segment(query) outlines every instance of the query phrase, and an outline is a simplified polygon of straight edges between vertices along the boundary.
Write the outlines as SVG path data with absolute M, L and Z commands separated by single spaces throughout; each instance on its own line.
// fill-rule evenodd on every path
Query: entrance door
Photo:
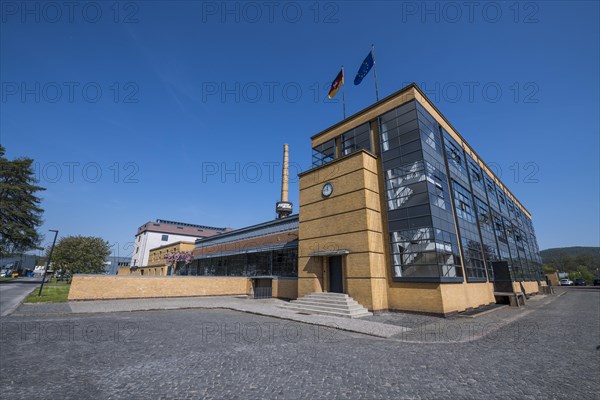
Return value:
M 342 256 L 332 256 L 328 258 L 329 272 L 329 291 L 337 293 L 343 293 L 342 263 Z

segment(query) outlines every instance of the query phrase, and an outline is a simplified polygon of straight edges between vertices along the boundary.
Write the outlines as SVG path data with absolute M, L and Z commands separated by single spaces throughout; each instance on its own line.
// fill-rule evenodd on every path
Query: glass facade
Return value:
M 475 207 L 472 195 L 470 191 L 453 180 L 452 181 L 453 193 L 459 231 L 465 271 L 468 281 L 485 281 L 487 277 L 485 271 L 480 235 L 478 230 Z
M 487 203 L 479 197 L 475 198 L 476 213 L 478 221 L 482 242 L 482 249 L 487 272 L 487 277 L 491 282 L 494 278 L 494 274 L 492 266 L 492 262 L 498 261 L 502 261 L 499 251 L 495 236 L 493 220 L 491 211 Z
M 197 259 L 187 266 L 180 267 L 177 273 L 178 275 L 197 276 L 240 276 L 244 277 L 261 276 L 270 276 L 293 277 L 297 277 L 298 259 L 298 251 L 296 247 L 292 249 L 287 249 L 244 253 L 211 257 L 209 258 Z
M 312 166 L 317 167 L 328 163 L 340 156 L 345 156 L 363 149 L 368 151 L 372 151 L 370 124 L 367 122 L 349 131 L 344 133 L 338 138 L 332 139 L 317 146 L 312 149 Z M 338 144 L 340 147 L 340 154 L 336 151 Z
M 454 282 L 482 282 L 494 280 L 492 262 L 507 261 L 513 280 L 539 280 L 544 276 L 532 222 L 499 185 L 471 155 L 470 150 L 464 148 L 415 100 L 379 116 L 380 150 L 384 176 L 388 226 L 390 237 L 392 272 L 395 280 Z
M 395 278 L 427 280 L 462 280 L 462 272 L 452 213 L 451 202 L 437 123 L 433 119 L 420 105 L 413 101 L 382 115 L 379 119 L 379 126 L 381 141 L 381 157 L 383 166 L 386 194 L 388 225 L 390 236 L 393 274 Z

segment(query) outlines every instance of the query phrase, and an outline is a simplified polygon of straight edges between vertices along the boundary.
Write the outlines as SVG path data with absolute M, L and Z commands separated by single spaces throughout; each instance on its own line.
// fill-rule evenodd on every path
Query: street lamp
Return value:
M 48 230 L 55 233 L 54 238 L 52 245 L 51 250 L 48 257 L 44 271 L 38 295 L 39 298 L 41 295 L 45 279 L 49 265 L 51 261 L 52 254 L 54 249 L 58 233 L 58 230 Z

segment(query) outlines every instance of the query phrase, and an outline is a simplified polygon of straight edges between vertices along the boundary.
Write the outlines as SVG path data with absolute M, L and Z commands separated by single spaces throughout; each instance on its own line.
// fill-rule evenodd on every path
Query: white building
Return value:
M 193 241 L 199 239 L 213 236 L 233 230 L 230 228 L 222 228 L 177 222 L 158 219 L 154 222 L 150 221 L 139 227 L 135 239 L 135 245 L 130 267 L 139 267 L 147 265 L 150 250 L 157 247 L 181 241 Z

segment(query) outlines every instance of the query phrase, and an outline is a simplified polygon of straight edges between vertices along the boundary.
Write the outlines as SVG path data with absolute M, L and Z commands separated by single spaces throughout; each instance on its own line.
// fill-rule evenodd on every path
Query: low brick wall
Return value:
M 68 300 L 128 299 L 135 298 L 176 297 L 210 296 L 225 295 L 245 295 L 249 293 L 249 279 L 245 277 L 175 277 L 127 275 L 119 276 L 75 275 L 72 280 Z
M 557 272 L 552 272 L 554 273 L 546 273 L 545 275 L 550 281 L 552 286 L 560 286 L 560 284 Z
M 274 297 L 286 299 L 296 299 L 298 296 L 298 282 L 297 278 L 280 278 L 272 280 L 272 296 Z
M 540 292 L 539 291 L 539 286 L 537 282 L 538 281 L 522 281 L 522 282 L 513 282 L 513 290 L 516 292 L 521 292 L 521 283 L 522 283 L 524 289 L 526 294 L 531 294 Z

